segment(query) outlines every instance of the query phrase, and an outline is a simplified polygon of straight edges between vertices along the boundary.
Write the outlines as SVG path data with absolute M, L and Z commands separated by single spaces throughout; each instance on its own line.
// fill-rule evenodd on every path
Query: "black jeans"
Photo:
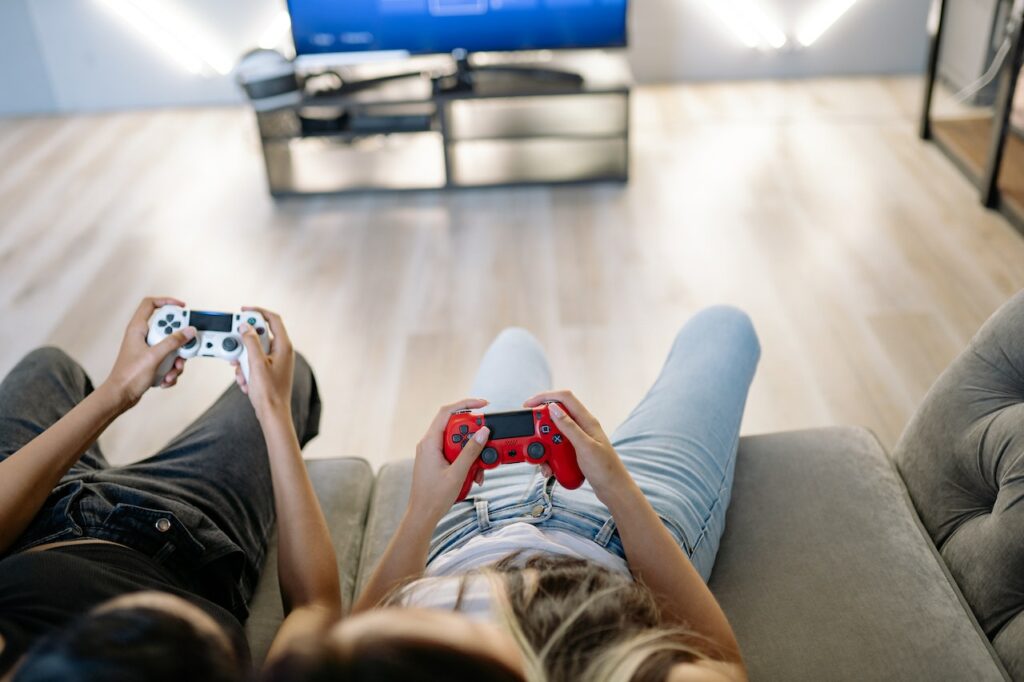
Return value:
M 227 608 L 243 621 L 260 573 L 275 520 L 272 484 L 267 451 L 262 432 L 247 396 L 233 385 L 202 415 L 155 456 L 123 467 L 110 467 L 96 443 L 89 449 L 56 486 L 35 518 L 7 553 L 16 553 L 41 544 L 78 538 L 96 538 L 120 543 L 145 554 L 176 573 L 200 595 Z M 44 347 L 27 355 L 0 384 L 0 462 L 50 427 L 94 389 L 85 371 L 61 350 Z M 291 407 L 293 420 L 302 446 L 317 434 L 321 407 L 313 372 L 303 358 L 297 355 Z

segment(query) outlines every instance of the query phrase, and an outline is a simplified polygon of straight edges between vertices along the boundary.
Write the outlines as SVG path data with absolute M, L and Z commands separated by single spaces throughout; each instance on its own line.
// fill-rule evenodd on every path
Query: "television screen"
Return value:
M 371 51 L 405 51 L 411 53 L 448 53 L 460 48 L 471 52 L 624 46 L 626 42 L 626 0 L 288 0 L 296 49 L 298 55 Z

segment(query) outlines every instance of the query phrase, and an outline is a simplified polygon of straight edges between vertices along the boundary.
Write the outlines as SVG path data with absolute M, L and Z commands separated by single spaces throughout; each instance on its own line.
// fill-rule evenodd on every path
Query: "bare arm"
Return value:
M 270 355 L 264 354 L 255 331 L 247 326 L 243 326 L 243 341 L 248 353 L 250 368 L 250 384 L 245 381 L 240 368 L 236 369 L 236 378 L 242 390 L 248 394 L 260 423 L 268 450 L 278 528 L 278 562 L 279 584 L 286 617 L 268 653 L 268 662 L 287 649 L 297 639 L 325 632 L 342 614 L 340 583 L 334 550 L 327 525 L 306 470 L 291 415 L 291 399 L 294 369 L 294 351 L 280 316 L 262 309 L 256 309 L 264 316 L 274 337 Z
M 403 519 L 380 561 L 356 602 L 352 612 L 371 610 L 396 586 L 409 579 L 417 577 L 424 571 L 428 556 L 430 538 L 436 525 L 455 502 L 471 467 L 481 452 L 489 434 L 489 428 L 481 428 L 453 463 L 449 464 L 442 452 L 443 433 L 449 417 L 454 411 L 484 407 L 486 400 L 468 399 L 441 408 L 417 448 L 411 496 Z
M 574 416 L 569 416 L 553 405 L 551 411 L 560 429 L 575 447 L 580 466 L 598 497 L 609 509 L 616 523 L 632 573 L 654 593 L 667 621 L 690 628 L 701 639 L 693 643 L 713 659 L 731 664 L 735 674 L 732 679 L 746 679 L 738 643 L 725 615 L 710 591 L 627 471 L 598 422 L 570 391 L 543 393 L 525 403 L 531 407 L 546 401 L 559 400 Z
M 149 298 L 142 302 L 130 322 L 110 376 L 106 381 L 53 425 L 0 463 L 0 555 L 10 548 L 36 515 L 53 489 L 82 455 L 117 417 L 135 405 L 150 386 L 155 372 L 162 359 L 193 337 L 196 331 L 192 328 L 178 331 L 151 348 L 145 343 L 149 317 L 156 308 L 168 304 L 184 304 L 173 299 Z M 165 387 L 173 386 L 184 367 L 184 360 L 178 359 L 161 384 Z

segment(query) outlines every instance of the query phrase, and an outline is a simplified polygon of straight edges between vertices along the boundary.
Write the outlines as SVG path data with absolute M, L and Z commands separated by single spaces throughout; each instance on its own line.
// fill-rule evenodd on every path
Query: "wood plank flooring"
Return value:
M 128 315 L 144 294 L 173 294 L 201 308 L 226 309 L 254 302 L 282 312 L 297 343 L 317 370 L 326 410 L 320 437 L 307 449 L 310 456 L 362 455 L 374 464 L 408 456 L 439 403 L 463 396 L 489 339 L 508 324 L 528 327 L 548 346 L 558 385 L 574 388 L 610 429 L 624 417 L 654 379 L 678 325 L 704 305 L 729 302 L 750 311 L 761 337 L 764 355 L 749 401 L 744 433 L 838 424 L 865 424 L 891 446 L 932 381 L 992 311 L 1024 284 L 1024 240 L 998 216 L 979 207 L 974 189 L 937 150 L 914 136 L 921 84 L 917 79 L 834 80 L 643 87 L 635 96 L 633 181 L 628 185 L 326 198 L 273 202 L 266 194 L 254 122 L 244 109 L 182 110 L 0 121 L 0 373 L 38 344 L 58 344 L 81 361 L 97 381 L 106 375 Z M 231 379 L 227 364 L 203 359 L 192 363 L 177 390 L 151 393 L 102 438 L 110 460 L 123 463 L 152 453 L 205 408 Z

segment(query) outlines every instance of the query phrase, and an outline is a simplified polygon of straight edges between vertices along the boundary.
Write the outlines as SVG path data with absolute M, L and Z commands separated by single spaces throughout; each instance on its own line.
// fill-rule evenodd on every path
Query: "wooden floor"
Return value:
M 701 306 L 723 302 L 741 306 L 753 316 L 764 348 L 743 431 L 750 433 L 833 424 L 865 424 L 891 446 L 932 381 L 992 311 L 1024 284 L 1024 240 L 999 217 L 979 207 L 974 189 L 936 149 L 914 137 L 921 83 L 912 79 L 868 79 L 642 88 L 636 96 L 633 181 L 628 185 L 274 201 L 267 197 L 253 120 L 243 109 L 173 111 L 0 121 L 0 373 L 39 344 L 59 344 L 79 359 L 97 380 L 105 376 L 129 313 L 144 294 L 173 294 L 199 307 L 229 309 L 253 302 L 282 311 L 299 346 L 317 369 L 326 409 L 321 436 L 308 447 L 310 456 L 359 455 L 376 464 L 408 456 L 437 405 L 466 394 L 477 358 L 504 325 L 527 326 L 548 346 L 559 386 L 572 387 L 610 428 L 623 418 L 654 378 L 677 327 Z M 176 390 L 151 394 L 103 436 L 108 455 L 115 462 L 145 457 L 199 413 L 231 379 L 226 363 L 195 361 Z

